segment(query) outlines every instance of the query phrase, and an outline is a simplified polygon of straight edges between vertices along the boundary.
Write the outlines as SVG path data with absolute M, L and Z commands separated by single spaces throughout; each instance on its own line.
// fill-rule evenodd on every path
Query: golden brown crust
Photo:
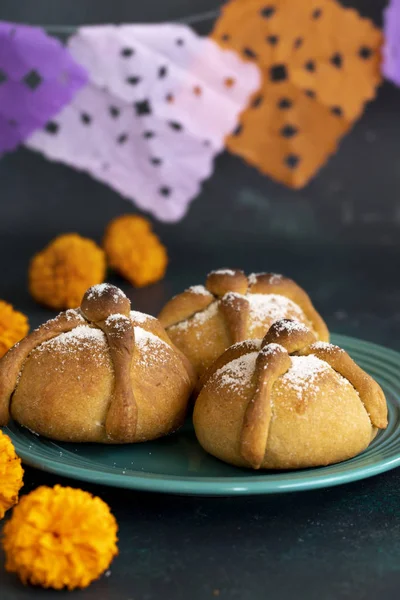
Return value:
M 347 353 L 339 347 L 331 344 L 327 344 L 315 343 L 302 351 L 302 354 L 313 354 L 326 362 L 337 372 L 349 381 L 357 391 L 366 409 L 372 423 L 376 427 L 382 429 L 386 428 L 388 423 L 387 416 L 387 409 L 386 400 L 383 391 L 377 382 L 357 365 Z
M 272 273 L 260 273 L 251 275 L 249 279 L 250 280 L 249 293 L 277 294 L 285 296 L 300 306 L 306 316 L 311 323 L 318 337 L 322 341 L 329 341 L 329 331 L 325 323 L 314 307 L 308 294 L 292 280 L 284 276 Z
M 231 339 L 231 343 L 234 344 L 241 341 L 245 338 L 248 325 L 249 309 L 249 303 L 246 297 L 233 292 L 229 292 L 222 297 L 219 304 L 219 310 L 223 317 Z
M 36 432 L 61 441 L 92 441 L 112 443 L 125 443 L 152 439 L 168 433 L 182 424 L 194 381 L 193 371 L 187 360 L 183 360 L 158 321 L 152 317 L 138 313 L 130 313 L 130 302 L 119 289 L 106 283 L 88 290 L 82 303 L 82 312 L 68 311 L 42 326 L 11 351 L 7 360 L 0 365 L 0 384 L 4 399 L 4 422 L 9 416 L 9 399 L 14 392 L 11 413 L 17 421 Z M 18 374 L 21 378 L 16 388 Z
M 23 365 L 28 356 L 33 349 L 43 343 L 63 333 L 70 331 L 86 322 L 78 310 L 69 309 L 42 325 L 18 343 L 12 347 L 0 361 L 0 426 L 6 426 L 10 417 L 10 400 L 15 388 L 19 373 L 21 372 Z
M 215 361 L 198 380 L 195 391 L 195 395 L 197 395 L 208 380 L 220 369 L 228 363 L 248 353 L 258 352 L 260 348 L 260 340 L 246 340 L 246 341 L 232 345 L 222 354 Z
M 159 318 L 174 343 L 191 361 L 198 375 L 202 376 L 205 371 L 220 354 L 232 343 L 250 338 L 262 337 L 271 324 L 278 318 L 298 319 L 314 331 L 314 339 L 329 340 L 329 332 L 324 322 L 314 308 L 307 294 L 291 280 L 280 275 L 268 273 L 252 274 L 247 278 L 241 270 L 222 269 L 210 273 L 207 278 L 206 289 L 202 286 L 195 286 L 169 301 L 160 313 Z M 263 294 L 270 297 L 262 301 Z M 212 311 L 213 306 L 218 310 Z
M 264 458 L 265 454 L 271 417 L 271 392 L 276 379 L 290 368 L 291 362 L 287 351 L 277 344 L 270 344 L 261 349 L 257 357 L 255 369 L 256 391 L 246 408 L 240 442 L 240 454 L 249 464 L 253 469 L 259 469 Z
M 95 286 L 87 290 L 82 299 L 81 308 L 82 313 L 89 322 L 98 323 L 106 320 L 112 314 L 121 314 L 127 317 L 130 313 L 131 307 L 131 303 L 124 293 L 117 287 L 106 283 Z
M 244 295 L 248 289 L 248 280 L 244 272 L 240 270 L 222 269 L 210 272 L 207 277 L 206 284 L 207 290 L 215 296 L 220 298 L 229 292 L 235 292 Z
M 158 316 L 158 318 L 163 327 L 166 329 L 193 316 L 195 314 L 205 309 L 215 300 L 213 295 L 203 288 L 204 291 L 200 292 L 196 291 L 198 285 L 193 288 L 189 288 L 180 294 L 171 299 L 164 307 Z
M 82 312 L 87 319 L 95 323 L 106 335 L 114 370 L 114 388 L 105 423 L 106 435 L 114 442 L 130 442 L 135 440 L 137 420 L 137 407 L 131 381 L 131 369 L 133 357 L 135 339 L 134 334 L 134 327 L 130 318 L 130 302 L 123 292 L 114 286 L 106 284 L 89 289 L 85 294 L 81 306 Z
M 351 360 L 344 350 L 323 342 L 314 342 L 315 336 L 301 324 L 282 319 L 274 324 L 263 340 L 242 342 L 228 349 L 207 372 L 201 381 L 201 389 L 195 405 L 194 420 L 196 435 L 205 449 L 221 459 L 236 465 L 256 468 L 296 468 L 328 464 L 353 457 L 367 447 L 374 437 L 378 428 L 385 428 L 387 424 L 387 409 L 384 395 L 379 385 Z M 241 359 L 251 354 L 250 361 Z M 297 361 L 298 373 L 292 362 Z M 242 381 L 242 373 L 247 373 Z
M 114 368 L 115 384 L 105 423 L 106 435 L 114 442 L 130 442 L 135 440 L 137 424 L 137 405 L 132 386 L 131 373 L 135 342 L 133 323 L 130 318 L 122 315 L 115 315 L 99 324 L 106 335 Z
M 197 375 L 191 363 L 181 350 L 172 342 L 166 331 L 158 319 L 149 315 L 146 315 L 147 319 L 146 324 L 146 330 L 152 333 L 170 346 L 179 356 L 186 370 L 191 383 L 193 389 L 197 381 Z M 143 325 L 143 313 L 137 313 L 131 310 L 130 317 L 134 325 L 139 326 Z
M 261 346 L 262 348 L 271 343 L 279 344 L 285 348 L 289 354 L 296 352 L 311 344 L 316 341 L 316 337 L 314 333 L 301 323 L 286 319 L 282 319 L 272 324 L 269 330 L 262 340 Z

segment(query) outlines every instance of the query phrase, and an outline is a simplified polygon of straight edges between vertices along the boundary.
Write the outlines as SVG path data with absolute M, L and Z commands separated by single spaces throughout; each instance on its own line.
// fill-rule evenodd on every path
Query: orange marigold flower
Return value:
M 157 236 L 153 233 L 150 222 L 143 217 L 131 215 L 124 215 L 112 221 L 107 228 L 104 241 L 104 246 L 110 265 L 135 286 L 142 287 L 156 282 L 164 277 L 168 262 L 166 249 Z
M 90 287 L 104 281 L 106 270 L 106 261 L 104 252 L 94 241 L 82 237 L 77 234 L 72 233 L 58 236 L 45 248 L 33 257 L 29 271 L 29 283 L 30 291 L 34 299 L 40 303 L 55 309 L 73 308 L 79 305 L 86 290 Z
M 117 523 L 108 506 L 105 502 L 85 491 L 57 485 L 53 488 L 42 486 L 22 498 L 4 528 L 3 544 L 6 555 L 6 571 L 17 573 L 24 584 L 40 585 L 46 588 L 62 589 L 66 587 L 70 590 L 86 587 L 106 570 L 117 553 Z
M 18 495 L 23 483 L 23 471 L 20 458 L 16 455 L 15 450 L 10 438 L 0 431 L 0 520 L 4 517 L 5 512 L 15 504 L 18 500 Z
M 0 359 L 7 351 L 7 350 L 23 338 L 29 332 L 29 326 L 27 317 L 23 314 L 14 310 L 10 304 L 0 300 Z

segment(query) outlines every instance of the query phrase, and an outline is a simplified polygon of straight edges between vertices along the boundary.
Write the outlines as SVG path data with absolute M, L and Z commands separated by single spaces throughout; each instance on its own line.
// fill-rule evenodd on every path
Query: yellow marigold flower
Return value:
M 124 215 L 112 221 L 107 228 L 104 241 L 104 246 L 110 265 L 135 286 L 142 287 L 156 282 L 164 277 L 168 262 L 166 248 L 152 231 L 150 222 L 143 217 L 132 215 Z
M 29 330 L 29 326 L 27 317 L 21 313 L 14 310 L 10 304 L 0 300 L 0 359 L 6 352 L 10 348 L 24 337 L 25 337 Z
M 23 471 L 20 458 L 16 455 L 14 447 L 9 437 L 0 431 L 0 520 L 4 517 L 5 512 L 15 504 L 18 500 L 18 495 L 23 483 Z
M 29 285 L 31 294 L 36 301 L 51 308 L 58 309 L 73 308 L 79 305 L 86 290 L 90 287 L 104 281 L 106 270 L 106 261 L 104 252 L 94 241 L 82 237 L 77 234 L 72 233 L 58 236 L 45 248 L 33 257 L 29 271 Z
M 66 587 L 70 590 L 86 587 L 106 570 L 117 553 L 117 523 L 108 506 L 105 502 L 85 491 L 57 485 L 53 488 L 42 486 L 22 498 L 14 510 L 11 518 L 4 527 L 3 545 L 6 555 L 6 571 L 17 573 L 24 584 L 40 585 L 46 588 L 62 589 Z

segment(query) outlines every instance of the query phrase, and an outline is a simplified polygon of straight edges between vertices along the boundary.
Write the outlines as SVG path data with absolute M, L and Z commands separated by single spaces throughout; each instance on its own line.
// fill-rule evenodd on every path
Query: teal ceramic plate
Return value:
M 400 383 L 399 378 L 400 354 L 370 343 L 342 336 L 334 336 L 334 342 L 344 347 L 363 368 L 379 381 L 387 397 L 389 408 L 389 427 L 377 436 L 371 445 L 365 452 L 351 460 L 327 467 L 288 472 L 253 472 L 229 466 L 206 454 L 197 443 L 192 428 L 189 422 L 179 433 L 152 443 L 113 447 L 101 445 L 55 443 L 35 435 L 13 423 L 5 431 L 12 439 L 18 453 L 26 464 L 57 474 L 90 482 L 125 488 L 169 493 L 215 495 L 271 494 L 328 487 L 366 478 L 400 466 Z

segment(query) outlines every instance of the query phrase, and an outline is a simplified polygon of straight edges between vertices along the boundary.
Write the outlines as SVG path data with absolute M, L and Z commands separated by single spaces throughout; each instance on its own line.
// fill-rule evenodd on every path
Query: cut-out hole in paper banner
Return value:
M 0 22 L 0 153 L 13 150 L 34 131 L 42 126 L 64 106 L 69 103 L 77 92 L 87 81 L 86 71 L 73 60 L 68 50 L 57 40 L 50 37 L 40 28 L 4 22 Z
M 187 25 L 162 25 L 85 27 L 69 40 L 69 47 L 73 56 L 90 71 L 91 85 L 80 93 L 70 107 L 66 108 L 45 130 L 34 134 L 27 146 L 43 152 L 49 157 L 87 171 L 133 201 L 142 209 L 163 220 L 176 221 L 184 215 L 191 200 L 199 193 L 202 181 L 212 173 L 214 156 L 223 149 L 225 137 L 235 129 L 239 115 L 261 82 L 258 67 L 246 63 L 235 52 L 222 50 L 213 40 L 198 37 Z
M 334 0 L 303 0 L 298 2 L 285 0 L 231 0 L 224 8 L 211 37 L 224 48 L 234 49 L 244 58 L 259 66 L 263 75 L 261 90 L 240 118 L 240 132 L 228 138 L 227 145 L 229 149 L 275 179 L 295 188 L 304 186 L 314 175 L 336 149 L 339 140 L 361 114 L 366 101 L 372 99 L 381 80 L 380 69 L 381 32 L 368 20 L 361 18 L 353 9 L 346 9 Z

